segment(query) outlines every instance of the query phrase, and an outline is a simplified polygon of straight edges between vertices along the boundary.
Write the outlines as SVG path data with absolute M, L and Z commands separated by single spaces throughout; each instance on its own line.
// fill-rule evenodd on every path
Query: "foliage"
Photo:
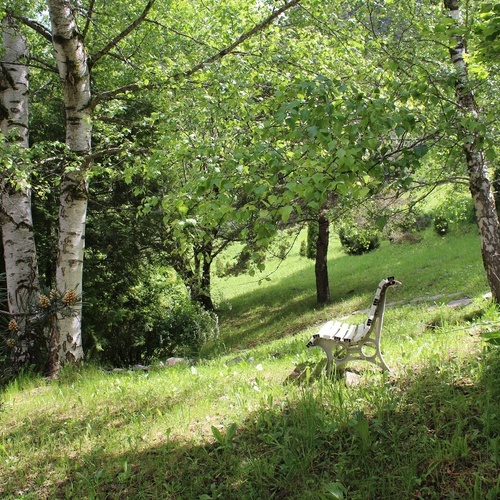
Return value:
M 173 305 L 173 307 L 164 314 L 158 324 L 157 329 L 151 343 L 156 344 L 154 353 L 156 358 L 166 354 L 193 357 L 199 356 L 201 350 L 205 344 L 218 340 L 219 331 L 217 318 L 215 314 L 203 308 L 200 304 L 188 300 L 184 300 Z
M 307 227 L 307 235 L 305 255 L 308 259 L 316 259 L 316 248 L 319 230 L 317 221 L 309 221 Z
M 443 236 L 447 234 L 449 230 L 449 222 L 445 215 L 443 214 L 438 214 L 436 215 L 435 215 L 433 223 L 435 232 L 441 236 Z
M 451 71 L 440 62 L 447 58 L 447 43 L 456 33 L 437 2 L 358 2 L 351 8 L 339 2 L 311 1 L 308 6 L 294 9 L 230 56 L 209 64 L 186 79 L 178 76 L 213 53 L 274 8 L 270 3 L 197 1 L 155 6 L 146 23 L 120 42 L 119 49 L 93 63 L 93 92 L 97 100 L 93 137 L 94 159 L 91 175 L 91 203 L 86 243 L 85 284 L 84 340 L 88 349 L 108 362 L 129 364 L 150 356 L 146 343 L 141 325 L 159 324 L 160 316 L 148 303 L 170 295 L 149 282 L 156 266 L 173 265 L 189 291 L 211 293 L 203 283 L 202 269 L 216 262 L 218 276 L 264 269 L 264 252 L 283 228 L 314 215 L 333 192 L 344 196 L 342 209 L 357 204 L 388 185 L 404 192 L 415 178 L 430 184 L 456 178 L 464 173 L 463 163 L 457 161 L 456 132 L 466 125 L 475 129 L 488 148 L 489 159 L 494 159 L 496 100 L 495 80 L 477 86 L 477 94 L 492 112 L 484 121 L 457 119 Z M 45 70 L 55 62 L 43 42 L 31 34 L 32 60 L 31 133 L 35 202 L 34 215 L 41 274 L 50 287 L 54 274 L 56 201 L 52 189 L 59 182 L 62 162 L 72 160 L 54 141 L 64 141 L 60 87 L 54 72 Z M 86 45 L 94 55 L 135 19 L 144 6 L 133 2 L 126 9 L 109 6 L 94 9 L 90 23 L 80 8 L 77 13 L 82 28 L 87 24 Z M 470 47 L 495 48 L 498 5 L 488 1 L 472 20 L 475 37 Z M 235 241 L 242 250 L 234 260 L 226 261 L 221 252 Z M 458 206 L 438 210 L 449 224 L 458 220 Z M 115 341 L 120 343 L 120 333 L 128 331 L 119 357 L 112 362 Z M 372 236 L 356 234 L 356 245 L 363 249 Z M 41 23 L 46 23 L 46 12 L 38 5 L 34 12 Z M 136 87 L 148 90 L 113 93 L 113 89 Z M 414 227 L 410 216 L 399 229 Z M 434 164 L 430 167 L 426 160 L 431 146 Z M 489 66 L 495 62 L 490 53 L 483 52 Z M 282 246 L 275 253 L 287 255 Z M 145 293 L 150 284 L 156 292 Z M 14 2 L 25 9 L 27 2 Z
M 376 249 L 380 246 L 380 241 L 379 232 L 376 228 L 358 225 L 354 223 L 342 223 L 338 229 L 338 233 L 342 247 L 347 254 L 354 255 L 360 255 Z
M 458 189 L 453 189 L 434 211 L 434 218 L 433 222 L 436 233 L 442 236 L 448 233 L 452 226 L 457 226 L 470 224 L 475 222 L 474 211 L 471 198 Z
M 475 34 L 478 40 L 478 49 L 475 58 L 488 62 L 492 62 L 499 59 L 500 51 L 500 3 L 496 2 L 481 2 L 480 7 L 479 21 L 475 27 Z
M 179 355 L 195 357 L 206 342 L 218 338 L 217 317 L 203 309 L 200 305 L 192 302 L 185 288 L 171 269 L 143 266 L 129 269 L 129 274 L 121 279 L 115 287 L 108 286 L 97 295 L 93 295 L 91 303 L 87 306 L 89 319 L 88 324 L 84 325 L 84 331 L 92 341 L 87 347 L 90 354 L 97 358 L 103 363 L 115 366 L 127 366 L 139 363 L 149 363 L 156 359 Z

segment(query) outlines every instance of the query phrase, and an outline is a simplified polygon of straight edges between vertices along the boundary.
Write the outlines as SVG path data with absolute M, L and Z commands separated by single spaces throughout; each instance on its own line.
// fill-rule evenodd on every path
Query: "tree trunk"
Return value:
M 190 282 L 189 286 L 191 299 L 202 305 L 206 310 L 210 311 L 214 310 L 214 305 L 211 296 L 211 264 L 213 259 L 212 255 L 213 249 L 213 243 L 210 242 L 198 247 L 194 245 L 194 256 L 195 268 L 194 272 L 190 274 Z
M 462 125 L 460 129 L 463 151 L 465 156 L 468 172 L 470 190 L 481 240 L 483 263 L 493 298 L 496 302 L 500 302 L 500 226 L 495 203 L 493 188 L 489 175 L 487 162 L 479 144 L 480 138 L 478 133 Z M 463 116 L 474 121 L 479 120 L 479 114 L 474 95 L 469 83 L 467 66 L 464 59 L 465 47 L 465 40 L 460 38 L 455 47 L 450 48 L 451 59 L 456 71 L 456 79 L 455 88 L 457 103 Z M 461 14 L 458 0 L 444 0 L 444 5 L 457 25 L 461 25 Z
M 210 311 L 214 311 L 214 305 L 211 296 L 211 270 L 212 256 L 213 246 L 210 242 L 205 248 L 203 255 L 203 263 L 201 271 L 199 295 L 197 299 L 203 306 L 206 310 Z
M 327 259 L 329 240 L 329 221 L 324 212 L 320 212 L 318 219 L 318 234 L 316 246 L 316 252 L 315 271 L 316 281 L 317 299 L 318 303 L 327 303 L 330 299 Z
M 15 171 L 19 167 L 22 171 L 22 166 L 15 164 L 23 161 L 22 153 L 28 146 L 28 99 L 29 79 L 27 63 L 28 50 L 25 38 L 19 32 L 12 18 L 6 17 L 2 23 L 2 38 L 4 51 L 0 67 L 0 114 L 1 122 L 0 129 L 6 140 L 6 146 L 10 149 L 13 161 L 12 170 L 1 173 L 0 180 L 2 190 L 0 216 L 6 273 L 8 306 L 11 316 L 9 326 L 11 333 L 11 360 L 15 368 L 20 368 L 30 362 L 30 346 L 32 342 L 27 336 L 27 313 L 39 296 L 39 286 L 35 242 L 33 228 L 31 206 L 31 192 L 22 176 Z
M 80 298 L 82 287 L 85 229 L 88 193 L 87 176 L 88 164 L 85 159 L 91 149 L 91 110 L 90 71 L 82 38 L 78 30 L 70 2 L 63 0 L 48 0 L 48 5 L 52 28 L 53 43 L 64 97 L 66 120 L 66 144 L 74 154 L 73 162 L 67 165 L 62 177 L 60 200 L 59 219 L 58 254 L 56 264 L 56 288 L 62 298 L 67 293 L 76 293 Z M 67 302 L 67 306 L 58 313 L 51 335 L 51 348 L 49 364 L 49 370 L 52 375 L 57 375 L 61 365 L 67 362 L 77 362 L 83 359 L 83 352 L 81 330 L 81 317 L 82 309 L 81 300 Z

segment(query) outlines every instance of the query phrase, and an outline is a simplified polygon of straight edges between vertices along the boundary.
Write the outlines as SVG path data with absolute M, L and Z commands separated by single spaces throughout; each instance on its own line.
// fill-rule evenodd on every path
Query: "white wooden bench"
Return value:
M 390 371 L 382 355 L 380 346 L 387 289 L 391 286 L 402 284 L 391 276 L 379 283 L 368 318 L 365 323 L 355 325 L 339 322 L 329 321 L 307 342 L 307 347 L 319 346 L 326 352 L 327 361 L 326 370 L 330 373 L 333 361 L 338 368 L 349 361 L 360 360 L 370 362 L 380 367 L 385 371 Z

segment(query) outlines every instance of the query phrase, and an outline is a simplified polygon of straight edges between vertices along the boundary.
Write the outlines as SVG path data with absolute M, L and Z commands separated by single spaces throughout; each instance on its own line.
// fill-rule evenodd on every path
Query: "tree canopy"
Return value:
M 105 328 L 124 326 L 134 299 L 141 296 L 147 283 L 153 283 L 160 303 L 169 293 L 214 308 L 209 285 L 215 259 L 234 242 L 240 244 L 243 256 L 263 268 L 262 254 L 279 232 L 331 214 L 337 216 L 385 191 L 404 199 L 410 190 L 458 181 L 470 187 L 478 221 L 490 220 L 479 229 L 496 227 L 494 203 L 485 213 L 492 191 L 487 169 L 497 161 L 498 4 L 421 1 L 270 1 L 132 1 L 125 5 L 97 0 L 75 4 L 59 0 L 31 2 L 21 1 L 0 3 L 5 18 L 1 56 L 2 83 L 2 226 L 5 255 L 14 191 L 33 203 L 34 224 L 17 248 L 21 252 L 25 241 L 35 241 L 38 262 L 23 279 L 41 278 L 42 288 L 53 292 L 48 325 L 42 329 L 54 374 L 62 363 L 83 359 L 83 344 L 96 353 L 106 334 L 98 316 L 114 317 Z M 19 56 L 29 70 L 29 141 L 21 148 L 10 145 L 6 124 L 15 123 L 4 103 L 13 85 L 6 70 L 13 43 L 7 31 L 14 28 L 17 40 L 25 40 L 30 55 Z M 158 268 L 174 268 L 187 293 L 169 292 L 156 280 Z M 8 312 L 14 318 L 41 314 L 37 296 Z M 492 232 L 483 230 L 483 256 L 488 276 L 494 277 L 497 263 L 487 257 Z M 160 315 L 144 306 L 140 314 L 156 316 L 147 332 L 159 327 Z M 120 315 L 103 302 L 121 296 Z M 19 294 L 21 278 L 12 278 L 12 298 Z M 500 287 L 492 277 L 490 284 L 495 297 L 500 299 Z M 8 277 L 14 259 L 4 261 Z M 16 330 L 13 342 L 23 336 Z

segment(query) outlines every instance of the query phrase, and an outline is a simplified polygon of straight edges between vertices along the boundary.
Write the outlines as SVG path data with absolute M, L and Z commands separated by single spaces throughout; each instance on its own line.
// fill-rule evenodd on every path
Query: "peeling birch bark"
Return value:
M 500 226 L 495 203 L 493 187 L 489 175 L 487 161 L 478 143 L 479 138 L 477 133 L 462 127 L 460 129 L 462 144 L 462 148 L 466 161 L 469 179 L 469 187 L 474 205 L 475 215 L 481 238 L 482 256 L 483 262 L 493 299 L 498 303 L 500 302 Z M 464 59 L 466 48 L 465 39 L 460 39 L 454 47 L 450 48 L 450 57 L 456 71 L 456 78 L 455 89 L 457 104 L 462 115 L 478 119 L 479 114 L 474 95 L 469 82 L 467 65 Z M 461 21 L 461 15 L 459 0 L 444 0 L 444 5 L 452 19 L 459 25 Z
M 39 289 L 37 263 L 31 208 L 31 190 L 20 180 L 14 171 L 0 173 L 1 195 L 0 217 L 6 274 L 8 305 L 12 320 L 9 324 L 12 344 L 11 361 L 15 368 L 21 368 L 30 362 L 30 340 L 26 338 L 27 314 L 31 306 L 39 297 Z M 20 151 L 28 147 L 28 93 L 29 89 L 28 60 L 28 50 L 26 40 L 19 32 L 13 19 L 7 16 L 2 22 L 2 39 L 4 51 L 0 65 L 0 129 L 5 141 L 4 147 L 11 150 L 15 162 L 16 149 Z
M 58 291 L 62 296 L 71 289 L 81 295 L 82 289 L 84 247 L 88 192 L 87 177 L 88 165 L 85 158 L 91 149 L 91 110 L 90 71 L 85 48 L 74 17 L 70 2 L 65 0 L 48 0 L 49 13 L 52 27 L 53 43 L 61 84 L 63 88 L 66 118 L 66 143 L 75 156 L 71 169 L 66 168 L 62 179 L 60 199 L 59 220 L 58 255 L 56 265 L 56 286 Z M 51 334 L 49 368 L 50 375 L 57 375 L 62 364 L 81 361 L 84 355 L 82 346 L 81 323 L 82 306 L 80 300 L 58 313 Z

